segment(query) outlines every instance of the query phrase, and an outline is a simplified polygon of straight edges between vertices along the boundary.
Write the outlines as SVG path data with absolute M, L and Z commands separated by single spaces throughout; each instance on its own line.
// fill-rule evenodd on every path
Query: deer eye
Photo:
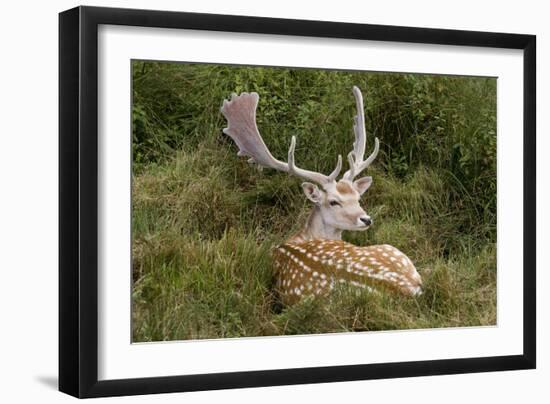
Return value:
M 332 206 L 341 206 L 341 205 L 338 201 L 332 200 L 330 202 L 329 200 L 329 205 Z

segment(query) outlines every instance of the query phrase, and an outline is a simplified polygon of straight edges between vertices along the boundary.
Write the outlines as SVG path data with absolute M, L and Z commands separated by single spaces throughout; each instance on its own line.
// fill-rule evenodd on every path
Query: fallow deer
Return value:
M 381 288 L 409 295 L 421 294 L 422 280 L 411 260 L 395 247 L 388 245 L 356 246 L 341 240 L 343 230 L 364 231 L 372 225 L 372 219 L 360 205 L 359 200 L 372 184 L 372 176 L 354 179 L 373 162 L 379 152 L 379 141 L 376 137 L 373 153 L 365 161 L 366 135 L 362 93 L 355 85 L 353 91 L 356 102 L 357 114 L 354 118 L 355 141 L 352 150 L 348 155 L 349 168 L 340 180 L 336 181 L 342 167 L 342 158 L 339 154 L 336 167 L 330 176 L 296 167 L 294 156 L 296 139 L 292 135 L 287 163 L 274 158 L 265 144 L 256 126 L 256 113 L 259 97 L 257 93 L 233 94 L 230 100 L 224 100 L 221 111 L 229 124 L 222 131 L 231 137 L 239 149 L 238 156 L 249 156 L 249 161 L 265 167 L 285 172 L 312 181 L 301 184 L 305 195 L 314 205 L 308 220 L 302 229 L 273 250 L 273 262 L 276 288 L 283 303 L 292 305 L 306 295 L 327 295 L 339 282 L 373 291 Z

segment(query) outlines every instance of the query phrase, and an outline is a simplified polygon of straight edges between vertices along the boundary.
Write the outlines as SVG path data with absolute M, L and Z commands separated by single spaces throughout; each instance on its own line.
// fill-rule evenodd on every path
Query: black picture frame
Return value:
M 83 7 L 78 7 L 60 13 L 59 18 L 59 324 L 59 390 L 79 398 L 282 385 L 494 371 L 535 368 L 536 364 L 536 239 L 536 163 L 535 159 L 536 85 L 536 36 L 527 35 L 374 25 L 161 11 Z M 523 290 L 523 355 L 489 357 L 288 369 L 98 381 L 98 138 L 98 28 L 99 24 L 236 32 L 415 43 L 516 49 L 523 50 L 524 69 L 523 116 L 524 233 Z

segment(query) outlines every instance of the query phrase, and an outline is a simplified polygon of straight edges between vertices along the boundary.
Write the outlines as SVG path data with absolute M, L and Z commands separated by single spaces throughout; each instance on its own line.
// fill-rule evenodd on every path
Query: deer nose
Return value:
M 361 217 L 360 220 L 366 225 L 364 226 L 369 226 L 373 223 L 372 222 L 371 218 L 367 217 Z

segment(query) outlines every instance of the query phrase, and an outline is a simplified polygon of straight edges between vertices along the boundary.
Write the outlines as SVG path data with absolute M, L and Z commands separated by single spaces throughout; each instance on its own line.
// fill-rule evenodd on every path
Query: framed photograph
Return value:
M 463 31 L 159 11 L 79 7 L 59 14 L 60 144 L 59 390 L 78 398 L 418 376 L 535 368 L 535 98 L 536 40 L 530 35 Z

